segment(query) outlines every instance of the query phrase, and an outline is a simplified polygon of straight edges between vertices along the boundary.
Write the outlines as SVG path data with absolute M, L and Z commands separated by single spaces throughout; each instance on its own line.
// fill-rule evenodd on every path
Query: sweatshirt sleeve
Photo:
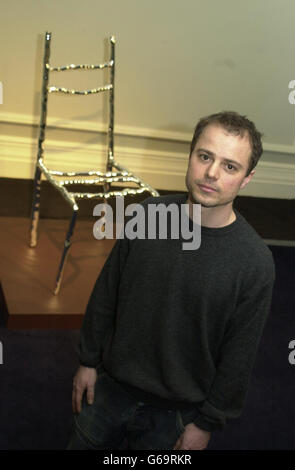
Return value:
M 109 335 L 115 322 L 117 298 L 120 276 L 127 258 L 129 246 L 127 239 L 121 239 L 116 242 L 101 271 L 95 284 L 86 309 L 80 332 L 80 339 L 78 347 L 78 356 L 80 364 L 89 367 L 94 367 L 99 369 L 102 363 L 103 346 Z
M 268 279 L 262 284 L 257 282 L 249 289 L 248 294 L 241 298 L 233 317 L 229 320 L 219 352 L 215 378 L 207 398 L 198 409 L 193 421 L 199 428 L 209 431 L 221 429 L 225 426 L 227 419 L 238 418 L 242 411 L 247 393 L 248 387 L 264 325 L 271 306 L 272 294 L 275 276 L 273 268 Z

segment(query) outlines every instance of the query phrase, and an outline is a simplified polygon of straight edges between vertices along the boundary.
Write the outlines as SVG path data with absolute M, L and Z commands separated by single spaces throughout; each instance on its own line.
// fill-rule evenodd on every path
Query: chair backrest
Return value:
M 97 65 L 89 64 L 75 65 L 73 64 L 55 67 L 50 65 L 50 50 L 52 34 L 49 32 L 45 32 L 45 39 L 43 69 L 42 98 L 40 122 L 40 129 L 38 147 L 38 160 L 43 159 L 43 152 L 44 154 L 43 143 L 45 138 L 47 111 L 48 93 L 58 93 L 74 95 L 83 95 L 85 96 L 103 92 L 109 92 L 108 135 L 108 155 L 106 167 L 107 171 L 111 171 L 114 158 L 113 151 L 114 153 L 114 89 L 115 67 L 115 40 L 114 36 L 109 38 L 110 51 L 109 54 L 109 61 Z M 109 67 L 110 71 L 110 83 L 104 86 L 98 88 L 87 90 L 78 90 L 52 86 L 48 86 L 50 73 L 57 72 L 61 72 L 73 70 L 101 70 Z

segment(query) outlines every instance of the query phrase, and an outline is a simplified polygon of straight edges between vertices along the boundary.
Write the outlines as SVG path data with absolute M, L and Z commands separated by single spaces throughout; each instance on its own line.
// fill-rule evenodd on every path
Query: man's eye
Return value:
M 235 171 L 236 169 L 233 165 L 229 164 L 227 164 L 227 169 L 231 171 Z
M 209 158 L 209 156 L 205 154 L 201 154 L 200 157 L 201 159 L 207 161 Z

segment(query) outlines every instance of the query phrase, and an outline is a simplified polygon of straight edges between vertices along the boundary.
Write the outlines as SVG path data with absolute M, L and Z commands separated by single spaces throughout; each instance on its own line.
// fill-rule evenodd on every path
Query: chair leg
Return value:
M 77 210 L 73 210 L 72 218 L 71 219 L 66 237 L 64 244 L 64 248 L 57 275 L 55 289 L 53 294 L 57 295 L 60 289 L 61 282 L 63 274 L 66 258 L 68 254 L 71 244 L 71 238 L 73 234 L 75 226 L 77 214 L 78 212 Z
M 110 190 L 110 185 L 109 183 L 105 183 L 103 186 L 105 194 L 106 193 Z M 105 225 L 104 223 L 101 227 L 101 231 L 104 232 L 105 232 Z M 105 196 L 103 199 L 103 203 L 106 204 L 107 204 L 107 200 Z M 103 217 L 105 214 L 106 213 L 102 213 Z
M 36 166 L 34 181 L 33 198 L 31 216 L 30 240 L 30 244 L 29 242 L 30 247 L 35 247 L 37 244 L 37 235 L 39 218 L 40 206 L 40 202 L 41 180 L 41 171 L 38 166 L 37 168 Z

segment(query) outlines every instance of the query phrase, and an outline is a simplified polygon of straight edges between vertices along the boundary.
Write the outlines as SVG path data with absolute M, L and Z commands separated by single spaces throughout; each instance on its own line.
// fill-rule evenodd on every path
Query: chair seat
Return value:
M 111 197 L 141 194 L 145 191 L 147 191 L 153 195 L 158 197 L 158 192 L 154 190 L 146 183 L 129 171 L 121 166 L 113 162 L 113 167 L 119 170 L 117 171 L 109 171 L 103 172 L 95 170 L 91 170 L 88 172 L 68 172 L 48 169 L 42 162 L 41 166 L 43 173 L 51 183 L 54 183 L 67 192 L 72 201 L 76 199 L 91 199 L 100 198 L 107 199 Z M 67 186 L 76 185 L 87 185 L 92 187 L 106 185 L 104 184 L 123 183 L 122 189 L 111 190 L 96 192 L 69 191 Z M 125 185 L 133 182 L 134 186 L 133 188 Z

